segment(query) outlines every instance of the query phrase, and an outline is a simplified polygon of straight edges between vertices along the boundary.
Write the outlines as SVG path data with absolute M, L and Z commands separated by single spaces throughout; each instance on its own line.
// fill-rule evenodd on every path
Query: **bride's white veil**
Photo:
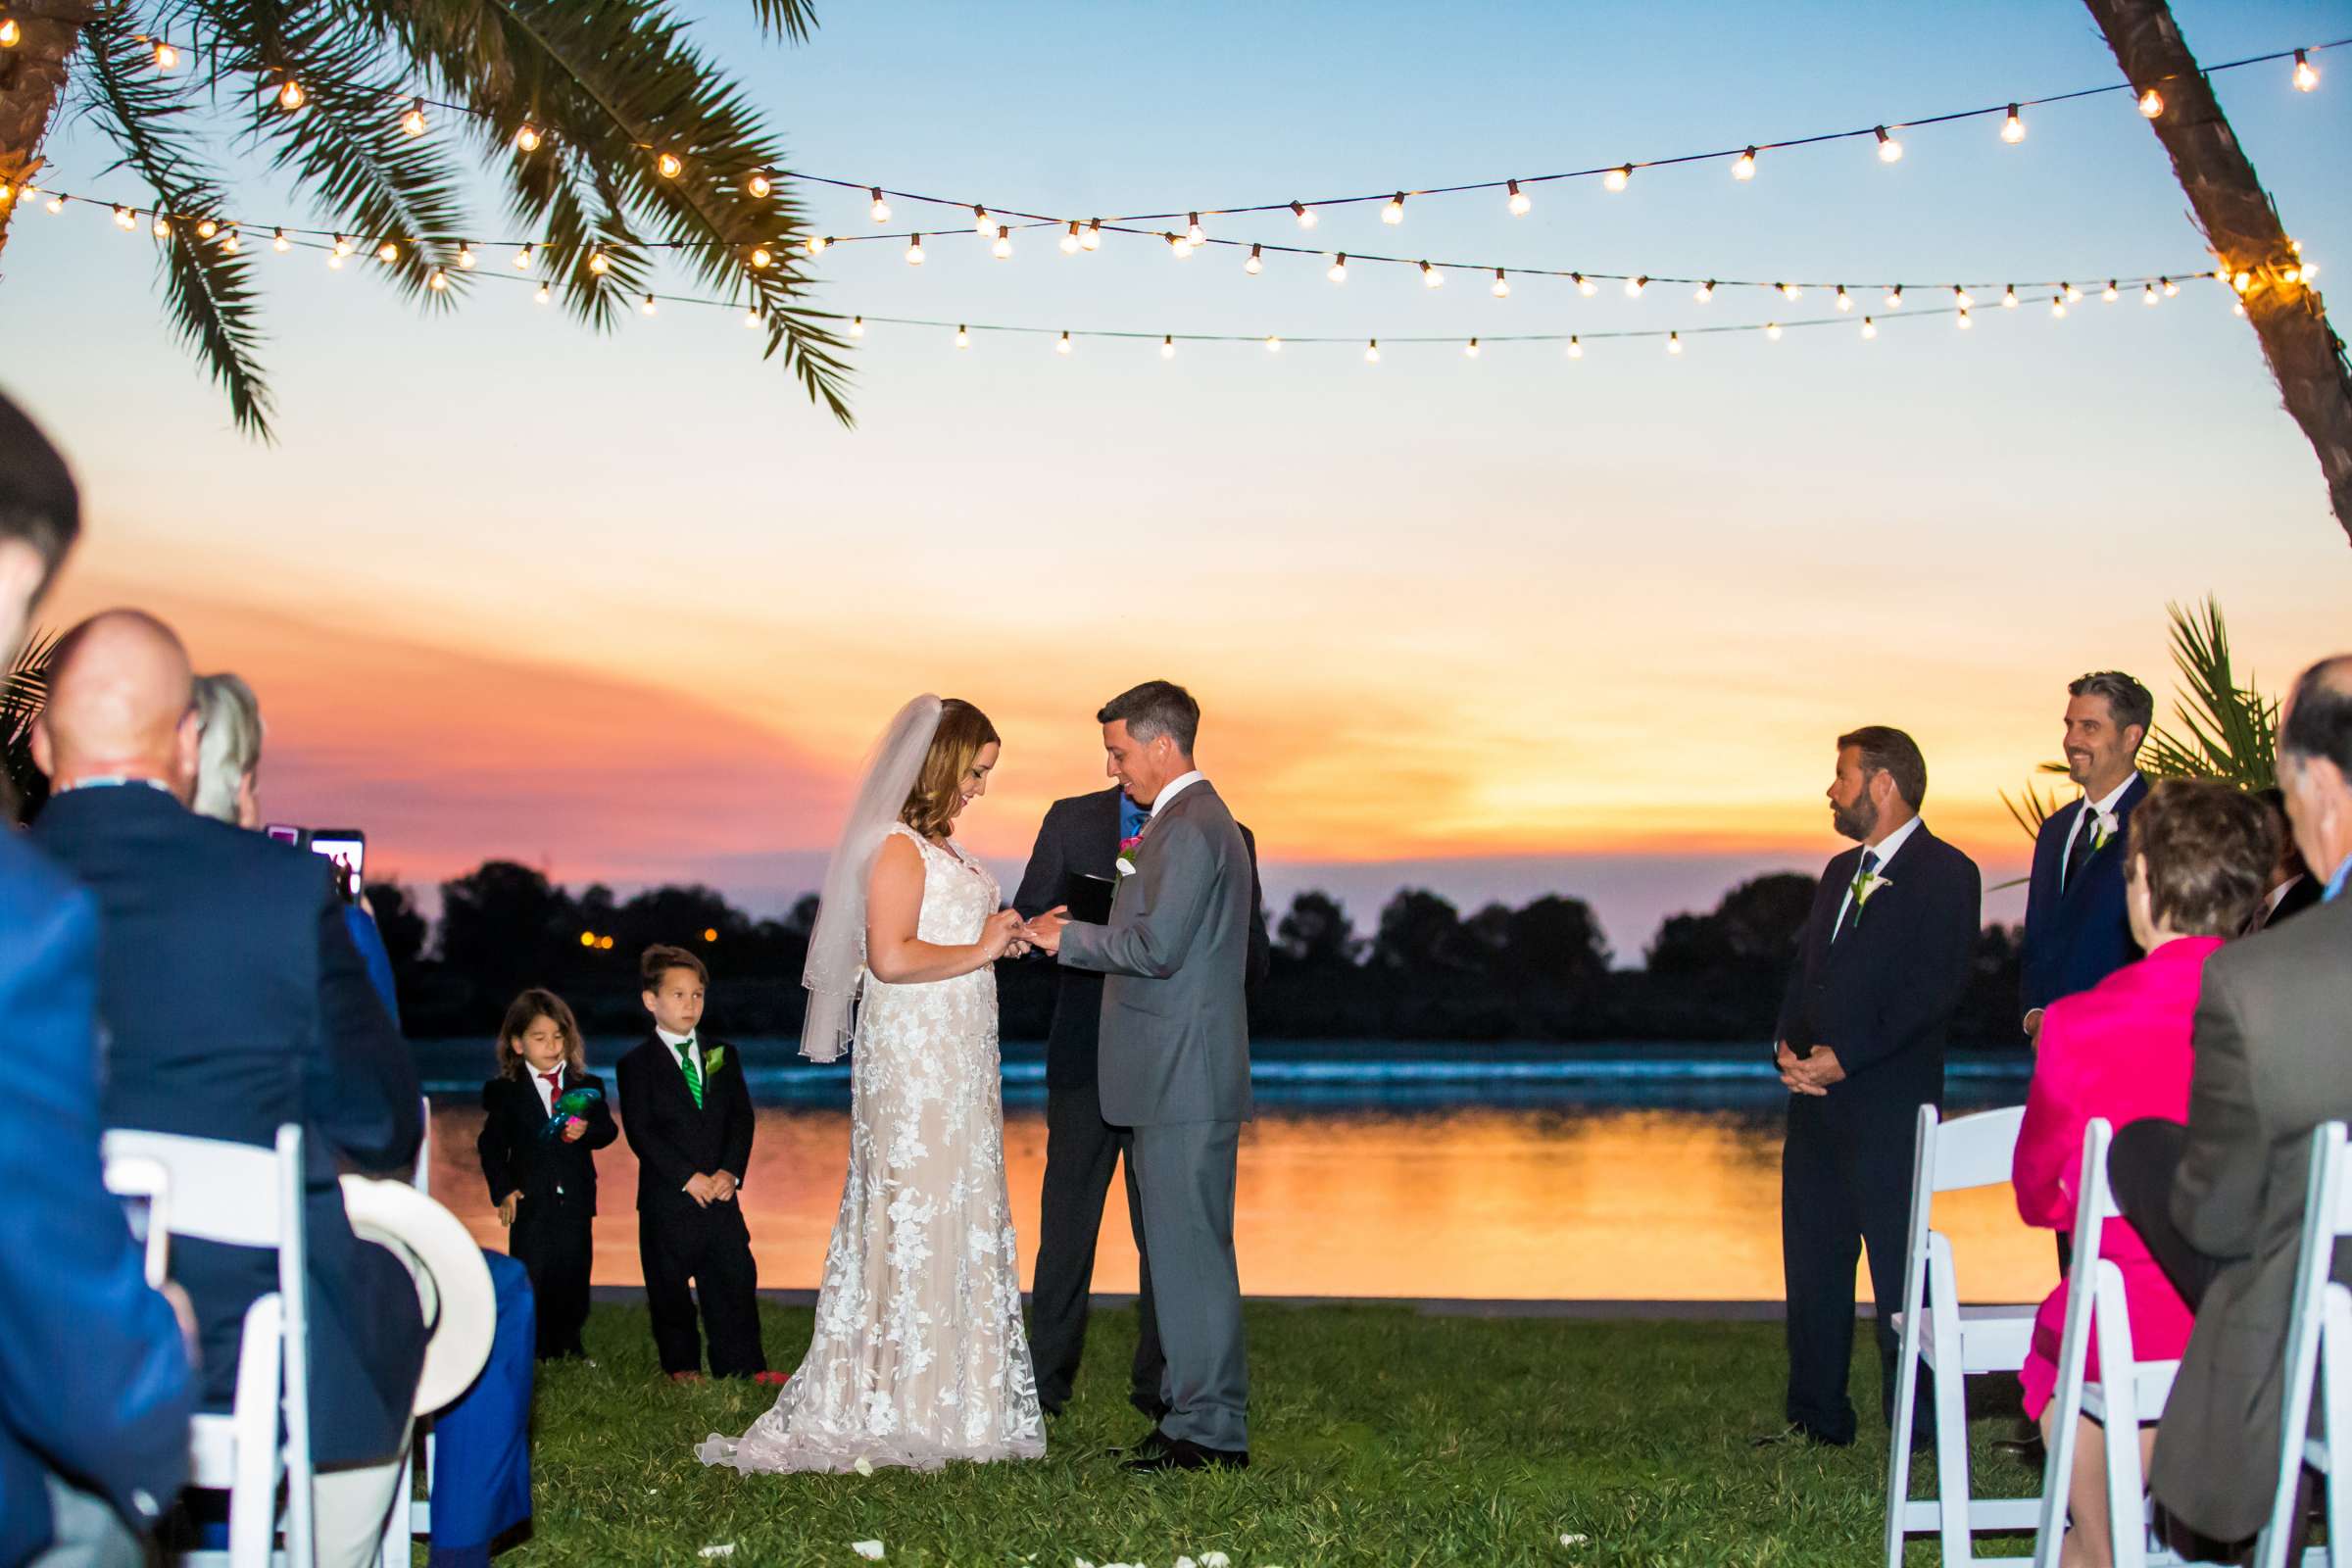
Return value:
M 801 1054 L 819 1063 L 834 1061 L 849 1047 L 856 1028 L 857 1008 L 864 980 L 867 885 L 872 863 L 891 825 L 898 821 L 919 775 L 942 717 L 943 701 L 926 693 L 907 703 L 895 716 L 872 751 L 820 889 L 818 913 L 811 931 L 803 982 L 808 994 Z

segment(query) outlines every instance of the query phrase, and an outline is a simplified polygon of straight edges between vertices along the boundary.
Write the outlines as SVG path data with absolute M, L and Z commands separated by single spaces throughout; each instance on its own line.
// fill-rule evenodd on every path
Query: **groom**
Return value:
M 1067 967 L 1105 973 L 1098 1062 L 1102 1119 L 1133 1130 L 1130 1155 L 1140 1197 L 1152 1300 L 1166 1358 L 1161 1390 L 1168 1411 L 1125 1467 L 1133 1472 L 1247 1466 L 1247 1374 L 1233 1226 L 1239 1127 L 1250 1112 L 1245 985 L 1255 898 L 1250 849 L 1223 802 L 1193 764 L 1199 706 L 1179 685 L 1153 680 L 1119 696 L 1100 711 L 1109 773 L 1150 815 L 1137 847 L 1122 858 L 1108 925 L 1068 922 L 1057 908 L 1030 922 L 1031 939 Z

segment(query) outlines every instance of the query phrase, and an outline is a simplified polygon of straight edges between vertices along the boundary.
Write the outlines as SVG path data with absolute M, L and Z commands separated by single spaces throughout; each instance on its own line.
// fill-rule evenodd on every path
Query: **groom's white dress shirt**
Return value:
M 1179 776 L 1162 789 L 1155 798 L 1152 809 L 1152 816 L 1155 817 L 1184 791 L 1194 785 L 1205 782 L 1204 775 L 1196 768 Z
M 1865 847 L 1876 856 L 1876 871 L 1883 876 L 1884 870 L 1912 834 L 1919 829 L 1925 818 L 1915 815 L 1902 826 L 1896 829 L 1878 845 Z M 1844 917 L 1853 898 L 1853 890 L 1850 880 L 1845 895 L 1840 904 L 1837 922 L 1833 926 L 1833 932 L 1843 931 Z

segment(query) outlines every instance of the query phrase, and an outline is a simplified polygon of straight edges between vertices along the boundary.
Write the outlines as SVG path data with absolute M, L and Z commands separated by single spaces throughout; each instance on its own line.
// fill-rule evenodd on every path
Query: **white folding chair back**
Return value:
M 1933 1532 L 1939 1536 L 1942 1561 L 1949 1566 L 2022 1560 L 1975 1556 L 1975 1532 L 2030 1530 L 2038 1514 L 2037 1498 L 1979 1498 L 1971 1496 L 1968 1465 L 1965 1376 L 2023 1367 L 2038 1303 L 1961 1306 L 1951 1243 L 1930 1223 L 1936 1194 L 2008 1183 L 2025 1110 L 2012 1107 L 1942 1120 L 1934 1105 L 1922 1105 L 1919 1117 L 1901 1309 L 1894 1325 L 1899 1341 L 1885 1545 L 1887 1568 L 1901 1568 L 1906 1536 Z M 1922 1365 L 1936 1374 L 1933 1395 L 1936 1420 L 1937 1496 L 1915 1499 L 1910 1491 L 1915 1394 Z
M 2324 1478 L 2329 1542 L 2352 1543 L 2352 1501 L 2343 1483 L 2340 1447 L 2352 1442 L 2352 1292 L 2330 1281 L 2334 1251 L 2339 1239 L 2352 1235 L 2352 1163 L 2344 1122 L 2329 1122 L 2313 1133 L 2305 1210 L 2289 1321 L 2283 1384 L 2281 1460 L 2270 1517 L 2257 1545 L 2256 1568 L 2282 1568 L 2292 1540 L 2302 1471 L 2307 1464 Z M 2310 1435 L 2315 1381 L 2319 1391 L 2319 1436 Z
M 244 1319 L 234 1406 L 229 1415 L 198 1414 L 191 1423 L 191 1486 L 230 1494 L 229 1552 L 190 1553 L 180 1561 L 257 1568 L 275 1561 L 306 1568 L 315 1562 L 308 1374 L 306 1257 L 301 1128 L 291 1124 L 279 1128 L 273 1148 L 131 1130 L 109 1131 L 103 1145 L 110 1190 L 147 1197 L 150 1256 L 161 1232 L 167 1253 L 172 1237 L 276 1250 L 279 1289 L 252 1302 Z M 274 1555 L 277 1483 L 282 1474 L 288 1487 L 284 1551 Z
M 143 1272 L 148 1288 L 160 1290 L 167 1280 L 170 1249 L 168 1170 L 161 1162 L 148 1157 L 125 1154 L 106 1161 L 103 1180 L 109 1192 L 119 1198 L 142 1201 L 145 1207 L 132 1216 L 134 1233 L 139 1235 L 144 1250 Z

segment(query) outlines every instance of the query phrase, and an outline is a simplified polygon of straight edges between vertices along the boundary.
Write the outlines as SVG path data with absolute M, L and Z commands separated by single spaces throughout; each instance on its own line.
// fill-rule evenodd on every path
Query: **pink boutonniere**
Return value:
M 1139 870 L 1142 834 L 1121 840 L 1116 861 L 1117 872 L 1122 877 L 1133 875 Z

